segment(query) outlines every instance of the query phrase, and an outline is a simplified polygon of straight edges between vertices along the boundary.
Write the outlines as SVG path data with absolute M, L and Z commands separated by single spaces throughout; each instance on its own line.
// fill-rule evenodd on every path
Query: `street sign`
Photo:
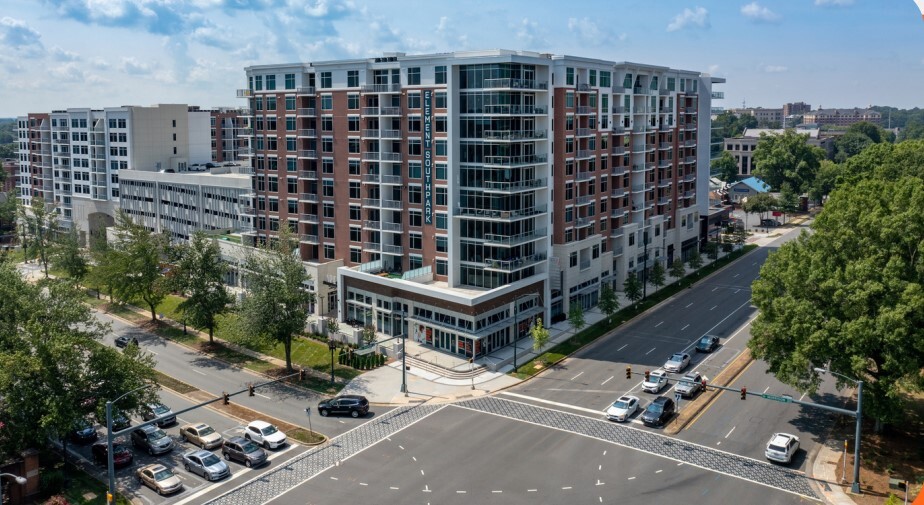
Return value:
M 676 403 L 679 405 L 680 401 L 681 403 L 682 396 L 680 393 L 676 393 L 676 391 L 674 397 Z
M 762 398 L 766 399 L 780 402 L 785 403 L 789 403 L 792 401 L 792 397 L 788 395 L 779 396 L 765 393 L 760 395 Z

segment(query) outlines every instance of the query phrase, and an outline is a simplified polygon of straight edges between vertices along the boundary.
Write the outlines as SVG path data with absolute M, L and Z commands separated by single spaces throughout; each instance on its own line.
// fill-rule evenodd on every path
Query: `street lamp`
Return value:
M 112 405 L 121 399 L 130 394 L 145 388 L 151 387 L 151 384 L 146 384 L 121 395 L 114 400 L 106 402 L 107 443 L 107 465 L 108 483 L 107 504 L 111 504 L 114 498 L 115 486 L 114 472 L 113 449 L 112 416 Z
M 0 481 L 4 477 L 9 477 L 14 479 L 16 483 L 20 485 L 25 485 L 27 482 L 27 478 L 8 473 L 0 473 Z M 0 504 L 4 503 L 3 502 L 3 489 L 2 482 L 0 482 Z
M 401 391 L 405 397 L 408 397 L 407 382 L 407 373 L 406 356 L 407 352 L 406 345 L 407 334 L 404 330 L 404 320 L 406 316 L 406 312 L 402 311 L 396 314 L 400 316 L 399 333 L 398 337 L 401 337 L 402 368 L 402 380 Z
M 513 345 L 514 349 L 513 364 L 513 370 L 515 374 L 517 369 L 517 343 L 519 335 L 518 317 L 519 307 L 519 300 L 524 297 L 538 297 L 538 295 L 534 293 L 524 293 L 515 298 L 514 315 L 514 328 Z
M 328 344 L 331 355 L 331 385 L 333 386 L 335 382 L 334 367 L 334 352 L 337 347 L 337 343 L 332 339 L 333 335 L 331 334 L 328 338 Z
M 862 411 L 862 401 L 863 381 L 855 379 L 826 368 L 815 367 L 814 371 L 821 374 L 825 374 L 830 373 L 857 384 L 857 406 L 855 414 L 856 421 L 855 434 L 854 468 L 853 477 L 853 482 L 851 490 L 854 494 L 861 494 L 859 479 L 859 468 L 860 446 L 861 433 Z

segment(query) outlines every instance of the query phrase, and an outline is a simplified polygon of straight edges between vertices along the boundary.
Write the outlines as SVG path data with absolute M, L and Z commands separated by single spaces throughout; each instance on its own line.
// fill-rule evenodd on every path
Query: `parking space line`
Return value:
M 683 327 L 680 331 L 683 331 L 691 325 L 689 323 Z
M 581 372 L 576 375 L 571 379 L 572 381 L 576 379 L 585 372 L 583 371 Z
M 618 352 L 625 348 L 629 344 L 624 344 L 624 345 L 620 347 L 617 351 Z
M 611 376 L 611 377 L 602 382 L 601 385 L 602 386 L 604 385 L 615 377 L 616 376 Z
M 652 348 L 651 350 L 644 354 L 646 355 L 646 356 L 655 350 L 657 348 Z

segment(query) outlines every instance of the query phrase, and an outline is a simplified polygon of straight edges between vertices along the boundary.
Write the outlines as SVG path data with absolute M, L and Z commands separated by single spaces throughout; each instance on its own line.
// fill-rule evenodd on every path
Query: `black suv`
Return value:
M 149 425 L 132 431 L 131 436 L 131 441 L 134 446 L 145 450 L 151 455 L 161 454 L 171 451 L 175 445 L 173 441 L 162 429 Z
M 248 467 L 253 467 L 258 466 L 267 461 L 267 453 L 261 448 L 252 442 L 239 436 L 224 441 L 222 448 L 222 454 L 226 460 L 233 460 L 241 462 Z
M 369 402 L 364 396 L 354 395 L 344 395 L 327 400 L 321 401 L 317 407 L 320 414 L 325 417 L 332 413 L 348 414 L 355 418 L 366 415 L 369 410 Z
M 667 397 L 661 397 L 657 398 L 648 405 L 641 417 L 641 419 L 646 426 L 663 426 L 671 417 L 674 413 L 675 409 L 675 405 L 673 400 Z

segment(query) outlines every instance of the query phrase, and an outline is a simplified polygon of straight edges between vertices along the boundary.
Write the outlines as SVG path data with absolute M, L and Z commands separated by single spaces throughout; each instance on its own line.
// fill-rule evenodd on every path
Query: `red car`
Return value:
M 113 462 L 115 467 L 122 467 L 130 465 L 133 461 L 133 453 L 128 447 L 121 443 L 113 443 Z M 107 464 L 107 446 L 106 442 L 98 442 L 92 446 L 91 451 L 95 462 L 102 464 Z

